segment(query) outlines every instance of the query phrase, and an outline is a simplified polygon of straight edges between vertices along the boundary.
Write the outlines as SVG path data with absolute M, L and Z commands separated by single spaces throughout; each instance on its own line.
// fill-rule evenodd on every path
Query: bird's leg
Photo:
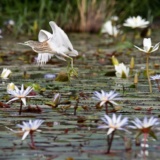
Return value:
M 74 69 L 73 64 L 73 58 L 68 56 L 69 55 L 67 55 L 63 53 L 59 53 L 70 60 L 70 62 L 68 62 L 67 71 L 68 77 L 70 81 L 70 77 L 76 76 L 77 78 L 78 76 L 78 74 L 76 70 Z
M 78 77 L 78 74 L 76 70 L 74 69 L 73 64 L 73 58 L 69 57 L 68 58 L 70 59 L 70 63 L 69 61 L 67 69 L 69 80 L 70 78 L 70 77 L 74 76 Z

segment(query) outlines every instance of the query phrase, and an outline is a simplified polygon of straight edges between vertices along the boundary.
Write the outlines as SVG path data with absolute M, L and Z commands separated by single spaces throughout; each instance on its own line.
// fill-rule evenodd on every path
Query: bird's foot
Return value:
M 76 77 L 77 78 L 78 77 L 78 73 L 77 70 L 72 67 L 68 68 L 67 71 L 69 80 L 71 77 Z

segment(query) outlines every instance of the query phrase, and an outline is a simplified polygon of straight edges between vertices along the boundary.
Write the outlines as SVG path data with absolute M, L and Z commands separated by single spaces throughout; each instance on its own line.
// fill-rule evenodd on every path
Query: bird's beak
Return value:
M 27 45 L 29 44 L 23 43 L 18 43 L 17 44 L 23 45 Z

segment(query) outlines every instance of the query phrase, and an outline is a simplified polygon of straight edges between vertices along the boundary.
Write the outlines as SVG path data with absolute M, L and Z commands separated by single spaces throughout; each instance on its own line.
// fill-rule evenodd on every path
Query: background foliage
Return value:
M 5 29 L 5 25 L 7 21 L 11 19 L 14 20 L 15 24 L 13 31 L 16 34 L 21 34 L 36 35 L 39 29 L 41 28 L 45 29 L 49 29 L 48 22 L 52 20 L 56 21 L 60 26 L 66 30 L 71 31 L 85 32 L 83 31 L 91 32 L 98 32 L 105 20 L 114 15 L 118 15 L 121 23 L 130 16 L 140 15 L 144 18 L 151 21 L 160 16 L 160 9 L 159 11 L 160 1 L 158 0 L 142 0 L 144 1 L 135 0 L 129 1 L 131 0 L 32 0 L 34 1 L 26 0 L 0 0 L 0 28 Z

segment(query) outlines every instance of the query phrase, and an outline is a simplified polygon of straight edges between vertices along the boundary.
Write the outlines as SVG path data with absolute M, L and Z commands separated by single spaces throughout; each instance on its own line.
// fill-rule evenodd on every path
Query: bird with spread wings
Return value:
M 77 50 L 74 49 L 66 33 L 59 27 L 57 25 L 54 21 L 50 21 L 49 24 L 51 27 L 53 33 L 51 33 L 45 30 L 40 30 L 39 34 L 38 35 L 38 41 L 36 41 L 30 40 L 23 43 L 18 43 L 20 44 L 30 46 L 37 54 L 38 52 L 37 63 L 41 65 L 44 64 L 45 64 L 54 56 L 58 57 L 57 58 L 65 61 L 67 57 L 71 61 L 69 64 L 68 69 L 68 73 L 69 77 L 73 75 L 73 76 L 77 76 L 78 75 L 76 71 L 73 66 L 73 57 L 77 56 L 78 54 Z

